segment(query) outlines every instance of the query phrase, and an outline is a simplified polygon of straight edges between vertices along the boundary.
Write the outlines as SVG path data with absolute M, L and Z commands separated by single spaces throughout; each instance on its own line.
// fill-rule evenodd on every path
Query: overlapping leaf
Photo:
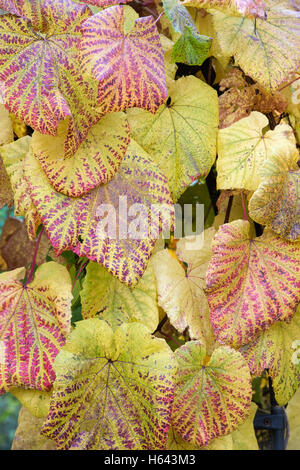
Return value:
M 179 0 L 163 0 L 163 7 L 166 15 L 169 19 L 175 32 L 179 33 L 179 38 L 177 39 L 172 52 L 172 58 L 173 62 L 181 62 L 190 65 L 201 65 L 208 56 L 208 54 L 211 44 L 211 38 L 198 33 L 197 29 L 189 13 Z
M 286 450 L 300 450 L 300 443 L 299 439 L 300 431 L 300 387 L 288 404 L 287 409 L 287 415 L 289 426 L 289 437 L 287 445 Z
M 80 29 L 81 23 L 89 17 L 91 13 L 87 6 L 77 5 L 70 0 L 40 0 L 32 3 L 27 1 L 25 11 L 27 17 L 23 18 L 8 14 L 0 17 L 0 45 L 1 49 L 0 68 L 0 79 L 5 82 L 4 92 L 5 102 L 8 109 L 27 124 L 42 133 L 55 135 L 59 121 L 69 118 L 69 126 L 65 147 L 66 155 L 72 155 L 87 134 L 90 127 L 100 118 L 100 114 L 94 105 L 97 93 L 95 86 L 82 79 L 78 56 L 78 49 L 81 36 Z
M 153 256 L 152 261 L 157 282 L 158 302 L 167 314 L 172 325 L 180 332 L 183 332 L 188 326 L 190 338 L 200 339 L 210 353 L 212 349 L 215 341 L 209 318 L 209 308 L 204 290 L 205 286 L 205 277 L 207 266 L 211 256 L 211 242 L 215 232 L 213 228 L 206 230 L 202 249 L 194 250 L 185 249 L 184 244 L 189 243 L 187 239 L 182 240 L 179 248 L 180 258 L 188 264 L 187 272 L 182 266 L 167 250 L 160 252 Z M 203 238 L 199 236 L 198 246 Z
M 27 231 L 30 239 L 34 239 L 38 228 L 41 223 L 41 221 L 36 209 L 32 202 L 28 189 L 28 185 L 24 177 L 23 167 L 25 158 L 29 150 L 31 143 L 31 136 L 26 136 L 12 143 L 2 146 L 0 150 L 0 154 L 4 162 L 7 173 L 9 176 L 14 195 L 14 214 L 17 216 L 24 216 L 26 221 Z
M 71 198 L 55 191 L 42 171 L 38 161 L 33 155 L 29 153 L 25 166 L 25 173 L 30 189 L 30 194 L 40 216 L 50 241 L 57 255 L 66 250 L 72 250 L 80 256 L 84 256 L 101 264 L 122 282 L 131 285 L 136 284 L 144 271 L 156 240 L 159 236 L 162 228 L 167 228 L 172 225 L 173 207 L 166 180 L 149 156 L 132 140 L 122 163 L 115 177 L 108 184 L 99 186 L 81 198 Z
M 300 64 L 300 13 L 296 6 L 289 0 L 265 0 L 267 19 L 263 20 L 258 18 L 256 20 L 249 18 L 230 16 L 221 12 L 215 11 L 213 21 L 217 32 L 216 37 L 224 55 L 228 57 L 233 55 L 236 63 L 248 75 L 269 91 L 275 91 L 281 83 L 288 79 L 290 75 L 298 69 Z
M 258 223 L 271 227 L 274 232 L 291 241 L 300 240 L 300 170 L 297 164 L 299 157 L 299 153 L 296 148 L 283 146 L 280 151 L 265 162 L 260 172 L 261 183 L 251 198 L 249 204 L 249 208 L 250 216 Z
M 283 145 L 295 147 L 295 139 L 292 128 L 286 124 L 279 124 L 275 129 L 264 133 L 264 129 L 268 126 L 268 118 L 259 112 L 253 111 L 248 117 L 241 119 L 225 129 L 221 129 L 218 135 L 217 183 L 218 189 L 227 189 L 236 188 L 250 190 L 256 190 L 260 182 L 259 171 L 266 160 L 273 154 Z
M 145 111 L 136 109 L 127 112 L 132 134 L 136 141 L 152 156 L 168 179 L 170 188 L 174 201 L 178 199 L 189 184 L 200 176 L 206 177 L 216 157 L 216 141 L 218 122 L 218 111 L 217 94 L 213 89 L 200 80 L 193 76 L 178 79 L 170 85 L 168 100 L 158 109 L 157 114 L 153 116 Z
M 9 206 L 13 206 L 13 195 L 9 179 L 1 158 L 0 159 L 0 208 L 7 204 Z M 13 133 L 11 119 L 10 119 L 8 111 L 5 109 L 4 104 L 0 103 L 0 146 L 9 143 L 13 141 Z
M 20 281 L 25 276 L 25 269 L 21 268 L 0 274 L 0 291 L 1 295 L 0 314 L 0 343 L 1 347 L 0 366 L 0 393 L 6 393 L 11 386 L 49 390 L 55 378 L 53 367 L 53 362 L 58 352 L 65 342 L 66 336 L 70 331 L 71 305 L 71 283 L 69 275 L 65 267 L 54 262 L 50 262 L 40 266 L 36 272 L 34 281 L 27 285 L 23 285 Z
M 115 278 L 105 269 L 100 265 L 96 263 L 90 262 L 88 266 L 81 293 L 82 314 L 83 318 L 89 318 L 97 315 L 104 320 L 114 329 L 123 323 L 137 321 L 147 326 L 152 333 L 158 325 L 158 314 L 156 285 L 152 265 L 150 262 L 142 277 L 134 288 L 128 287 Z
M 178 364 L 175 388 L 175 394 L 172 412 L 172 424 L 182 438 L 189 442 L 200 446 L 205 445 L 214 438 L 228 434 L 238 427 L 248 416 L 251 402 L 252 390 L 249 369 L 246 362 L 240 353 L 226 346 L 220 347 L 213 352 L 210 360 L 206 360 L 206 351 L 199 341 L 191 341 L 174 351 Z
M 22 405 L 24 407 L 34 416 L 38 418 L 46 418 L 48 414 L 50 405 L 50 400 L 52 393 L 52 389 L 49 391 L 43 391 L 32 389 L 25 389 L 18 387 L 13 387 L 9 389 L 9 393 L 16 397 Z
M 123 324 L 114 333 L 104 320 L 89 319 L 78 322 L 67 343 L 55 360 L 56 379 L 48 417 L 42 429 L 44 435 L 55 440 L 59 449 L 92 449 L 96 450 L 115 449 L 119 450 L 164 449 L 166 445 L 174 387 L 175 360 L 172 353 L 165 341 L 152 337 L 147 327 L 139 323 Z
M 72 157 L 64 158 L 64 144 L 68 130 L 68 125 L 65 120 L 59 131 L 57 137 L 44 135 L 37 132 L 33 133 L 32 144 L 32 150 L 50 181 L 52 186 L 58 191 L 69 196 L 78 197 L 88 192 L 101 183 L 105 183 L 109 181 L 117 171 L 125 154 L 129 141 L 129 128 L 124 113 L 114 113 L 103 117 L 99 122 L 90 129 L 86 138 L 81 144 L 76 153 Z
M 214 9 L 219 10 L 226 13 L 238 16 L 242 16 L 248 18 L 260 18 L 264 20 L 267 18 L 266 12 L 266 8 L 264 0 L 184 0 L 182 3 L 187 6 L 195 7 L 201 9 Z
M 253 375 L 260 375 L 267 368 L 271 377 L 276 399 L 280 406 L 287 404 L 298 388 L 300 384 L 300 367 L 294 359 L 295 351 L 293 347 L 296 342 L 300 340 L 300 306 L 290 322 L 281 321 L 277 322 L 265 331 L 256 336 L 252 342 L 242 347 L 240 351 L 247 361 Z
M 141 107 L 154 113 L 167 97 L 164 64 L 164 55 L 156 25 L 153 16 L 139 18 L 136 12 L 128 6 L 112 6 L 89 18 L 82 26 L 81 54 L 83 70 L 92 75 L 99 81 L 99 96 L 101 111 L 106 112 L 118 111 L 133 107 Z
M 250 342 L 259 332 L 268 328 L 277 320 L 287 320 L 291 318 L 300 300 L 300 243 L 296 242 L 292 243 L 282 239 L 269 230 L 265 230 L 262 236 L 251 240 L 249 235 L 250 225 L 248 221 L 238 220 L 222 225 L 214 239 L 212 246 L 213 255 L 207 271 L 206 282 L 211 321 L 216 338 L 222 343 L 237 347 Z

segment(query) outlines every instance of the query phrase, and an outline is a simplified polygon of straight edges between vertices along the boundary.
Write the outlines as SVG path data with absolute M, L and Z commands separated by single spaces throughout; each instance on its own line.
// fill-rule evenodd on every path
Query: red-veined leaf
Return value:
M 6 393 L 11 386 L 44 390 L 49 390 L 55 378 L 53 367 L 53 362 L 58 352 L 65 342 L 66 337 L 70 330 L 71 308 L 71 279 L 65 267 L 54 262 L 49 262 L 40 266 L 36 272 L 34 280 L 25 286 L 20 280 L 25 276 L 25 268 L 21 268 L 0 274 L 0 292 L 1 296 L 0 307 L 0 393 Z
M 91 73 L 99 82 L 99 96 L 101 111 L 106 112 L 118 111 L 133 107 L 139 107 L 155 113 L 159 106 L 164 102 L 168 95 L 166 85 L 164 63 L 164 54 L 155 22 L 152 16 L 139 18 L 131 7 L 114 6 L 104 10 L 93 16 L 83 23 L 82 30 L 81 52 L 83 69 L 90 75 Z
M 245 360 L 240 353 L 227 346 L 222 346 L 215 350 L 209 360 L 206 356 L 206 351 L 199 341 L 190 341 L 176 350 L 175 354 L 178 364 L 175 388 L 175 395 L 172 410 L 172 425 L 184 440 L 199 446 L 205 445 L 214 438 L 228 434 L 236 429 L 247 417 L 249 413 L 252 394 L 250 371 Z
M 56 358 L 55 367 L 56 378 L 48 417 L 42 428 L 42 434 L 55 440 L 59 449 L 119 450 L 164 449 L 166 445 L 174 387 L 175 360 L 172 352 L 165 341 L 151 336 L 147 327 L 139 323 L 123 324 L 113 332 L 104 320 L 89 319 L 78 322 L 75 329 L 69 337 L 67 343 Z
M 269 328 L 276 320 L 288 320 L 293 314 L 300 300 L 300 243 L 296 242 L 292 243 L 282 239 L 269 230 L 265 230 L 262 236 L 252 239 L 249 234 L 250 226 L 249 221 L 237 220 L 230 223 L 222 225 L 214 239 L 212 246 L 213 255 L 208 268 L 206 279 L 208 300 L 210 308 L 210 316 L 215 335 L 218 341 L 237 347 L 250 342 L 262 330 Z
M 25 166 L 25 175 L 30 188 L 30 194 L 42 221 L 51 244 L 57 255 L 66 250 L 72 250 L 80 256 L 85 256 L 93 261 L 100 263 L 122 282 L 131 285 L 135 285 L 144 272 L 155 243 L 162 229 L 168 229 L 172 221 L 174 208 L 166 180 L 147 153 L 132 140 L 117 174 L 105 185 L 101 185 L 80 198 L 69 197 L 57 192 L 52 188 L 37 159 L 29 152 Z M 108 212 L 108 218 L 104 215 Z
M 8 14 L 0 16 L 0 79 L 4 81 L 4 96 L 6 107 L 19 118 L 34 129 L 42 133 L 56 135 L 58 123 L 65 118 L 69 118 L 69 127 L 65 147 L 66 155 L 72 155 L 87 134 L 90 127 L 99 119 L 101 115 L 95 104 L 97 93 L 96 84 L 83 80 L 78 59 L 78 52 L 81 35 L 80 24 L 92 14 L 87 6 L 73 4 L 72 0 L 41 0 L 33 3 L 35 7 L 27 17 L 23 18 Z M 27 7 L 32 2 L 26 2 Z

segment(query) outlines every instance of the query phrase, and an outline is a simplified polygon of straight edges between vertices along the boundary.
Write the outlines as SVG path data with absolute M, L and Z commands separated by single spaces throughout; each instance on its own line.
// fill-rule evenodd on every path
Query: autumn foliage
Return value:
M 257 410 L 255 383 L 268 379 L 278 405 L 299 409 L 300 361 L 296 352 L 300 344 L 300 77 L 300 5 L 298 0 L 131 0 L 0 0 L 0 208 L 8 205 L 22 221 L 4 227 L 0 245 L 0 394 L 11 392 L 23 403 L 13 449 L 180 450 L 229 449 L 259 449 L 252 421 Z M 176 238 L 176 206 L 189 202 L 188 191 L 194 187 L 205 188 L 209 199 L 195 199 L 204 204 L 203 232 Z M 142 237 L 130 237 L 133 228 L 126 211 L 133 207 L 141 212 Z M 113 234 L 104 236 L 100 220 L 108 210 L 107 225 L 114 221 Z

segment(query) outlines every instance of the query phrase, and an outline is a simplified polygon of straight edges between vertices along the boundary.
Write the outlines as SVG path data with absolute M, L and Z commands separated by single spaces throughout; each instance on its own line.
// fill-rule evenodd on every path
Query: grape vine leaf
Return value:
M 48 417 L 42 428 L 42 434 L 55 440 L 58 449 L 125 450 L 164 449 L 166 445 L 174 387 L 174 378 L 176 363 L 172 352 L 165 341 L 153 337 L 146 326 L 139 323 L 123 324 L 113 332 L 106 322 L 93 318 L 78 322 L 68 341 L 55 360 L 56 379 Z
M 14 194 L 14 216 L 24 216 L 26 223 L 28 235 L 31 240 L 35 238 L 37 230 L 41 222 L 40 218 L 29 194 L 27 182 L 24 177 L 23 167 L 25 158 L 30 148 L 32 138 L 30 136 L 26 136 L 13 142 L 5 145 L 0 148 L 0 153 L 10 179 L 11 186 Z
M 155 243 L 162 229 L 169 229 L 172 224 L 174 208 L 168 188 L 166 179 L 161 173 L 148 154 L 132 139 L 122 163 L 116 175 L 105 185 L 101 185 L 80 198 L 71 198 L 55 191 L 50 184 L 39 163 L 32 153 L 28 154 L 24 167 L 26 177 L 30 190 L 30 195 L 40 216 L 51 244 L 57 256 L 67 250 L 71 250 L 80 256 L 84 256 L 91 260 L 101 264 L 122 282 L 132 286 L 136 284 L 144 272 Z
M 285 241 L 266 228 L 262 236 L 252 239 L 249 235 L 250 225 L 248 221 L 237 220 L 220 227 L 213 241 L 212 246 L 213 255 L 209 264 L 206 277 L 206 291 L 210 308 L 210 317 L 215 336 L 221 343 L 236 347 L 251 342 L 260 331 L 269 328 L 275 321 L 291 319 L 300 300 L 300 243 Z
M 165 14 L 170 21 L 175 32 L 179 33 L 179 37 L 175 42 L 172 53 L 172 61 L 184 63 L 190 65 L 201 65 L 208 56 L 209 51 L 211 44 L 211 39 L 210 37 L 199 34 L 190 14 L 189 13 L 179 0 L 163 0 L 162 2 Z
M 292 397 L 300 385 L 300 367 L 294 359 L 295 351 L 293 347 L 299 340 L 300 336 L 300 307 L 299 307 L 289 322 L 283 321 L 276 322 L 272 326 L 255 337 L 253 341 L 248 344 L 241 347 L 240 351 L 246 360 L 253 375 L 260 375 L 264 369 L 268 369 L 268 373 L 272 378 L 272 383 L 275 394 L 276 400 L 280 406 L 286 405 Z
M 249 116 L 239 120 L 230 126 L 219 131 L 218 138 L 217 183 L 218 189 L 244 189 L 252 191 L 257 189 L 260 182 L 259 171 L 264 162 L 283 145 L 295 147 L 295 139 L 292 128 L 287 124 L 283 123 L 276 126 L 274 130 L 270 130 L 264 133 L 264 129 L 268 126 L 268 121 L 267 117 L 257 111 L 253 111 Z
M 143 110 L 135 109 L 128 110 L 127 114 L 133 138 L 148 152 L 160 167 L 163 173 L 167 176 L 173 199 L 177 201 L 188 185 L 199 177 L 205 177 L 208 173 L 216 158 L 216 142 L 218 126 L 218 100 L 215 90 L 194 76 L 188 76 L 179 79 L 171 83 L 169 89 L 169 98 L 158 110 L 155 116 Z
M 117 5 L 127 3 L 131 0 L 80 0 L 80 3 L 84 3 L 95 6 L 105 8 L 113 5 Z
M 249 416 L 252 393 L 250 372 L 246 362 L 240 353 L 227 346 L 221 346 L 214 351 L 210 359 L 206 358 L 206 351 L 199 341 L 190 341 L 176 350 L 175 354 L 178 364 L 175 387 L 175 393 L 172 411 L 172 425 L 184 440 L 199 446 L 207 445 L 214 438 L 228 434 L 237 428 Z
M 0 208 L 6 205 L 11 206 L 13 205 L 13 195 L 12 190 L 8 176 L 3 163 L 2 159 L 0 157 Z M 0 146 L 7 144 L 13 141 L 13 132 L 11 120 L 8 112 L 5 108 L 4 104 L 0 103 Z
M 281 150 L 276 154 L 272 155 L 264 164 L 260 171 L 260 176 L 261 182 L 258 188 L 252 196 L 249 202 L 249 211 L 251 218 L 262 225 L 266 225 L 282 237 L 292 241 L 300 241 L 300 170 L 297 163 L 299 159 L 299 152 L 296 147 L 289 147 L 283 146 Z
M 164 64 L 164 54 L 155 22 L 152 16 L 139 18 L 137 14 L 130 6 L 117 6 L 110 7 L 94 15 L 82 24 L 81 61 L 84 72 L 95 77 L 99 82 L 98 88 L 99 96 L 99 106 L 103 113 L 115 111 L 121 111 L 131 107 L 140 107 L 154 113 L 167 97 L 167 93 Z
M 184 440 L 179 433 L 175 430 L 173 426 L 171 426 L 168 435 L 167 450 L 201 450 L 233 450 L 233 443 L 231 434 L 225 436 L 221 436 L 212 440 L 205 446 L 200 447 L 194 444 Z
M 228 57 L 234 56 L 235 63 L 241 67 L 244 73 L 260 84 L 267 90 L 273 92 L 299 68 L 300 62 L 300 13 L 290 0 L 265 0 L 267 20 L 230 16 L 216 10 L 213 14 L 213 21 L 217 40 L 224 55 Z
M 12 386 L 42 390 L 49 390 L 55 378 L 53 367 L 53 362 L 58 352 L 65 342 L 66 337 L 70 330 L 71 306 L 71 281 L 68 272 L 65 267 L 54 262 L 42 264 L 36 271 L 34 280 L 27 285 L 23 285 L 20 281 L 24 276 L 26 268 L 21 268 L 0 274 L 0 290 L 1 294 L 0 315 L 0 342 L 1 346 L 0 375 L 0 393 L 5 393 Z
M 152 256 L 152 262 L 157 283 L 158 303 L 167 314 L 171 324 L 181 333 L 187 328 L 189 328 L 189 334 L 191 338 L 200 340 L 206 347 L 209 352 L 213 349 L 215 340 L 209 318 L 209 309 L 207 300 L 204 292 L 205 284 L 205 276 L 206 270 L 211 254 L 210 246 L 214 233 L 214 228 L 205 230 L 205 240 L 204 249 L 198 252 L 193 251 L 194 257 L 192 261 L 192 249 L 188 257 L 183 257 L 184 260 L 189 259 L 187 270 L 185 270 L 178 260 L 171 255 L 167 249 Z M 181 254 L 184 253 L 181 245 Z
M 41 134 L 35 130 L 32 139 L 32 151 L 40 163 L 51 184 L 57 191 L 69 196 L 78 197 L 90 191 L 100 184 L 108 182 L 114 175 L 117 171 L 123 159 L 130 140 L 129 131 L 129 127 L 124 113 L 112 113 L 102 118 L 92 127 L 74 155 L 68 158 L 64 158 L 64 144 L 68 130 L 68 123 L 66 120 L 58 127 L 58 136 L 50 136 Z
M 33 204 L 28 191 L 28 186 L 24 177 L 23 166 L 26 155 L 29 150 L 31 142 L 31 136 L 27 136 L 5 145 L 0 148 L 0 153 L 6 168 L 7 173 L 9 176 L 14 195 L 14 212 L 15 216 L 24 216 L 27 228 L 27 232 L 30 239 L 32 240 L 36 237 L 36 232 L 41 222 L 40 218 Z
M 56 446 L 53 440 L 47 438 L 41 435 L 41 428 L 45 418 L 39 418 L 31 414 L 26 407 L 22 407 L 19 413 L 18 420 L 18 426 L 15 433 L 14 438 L 12 445 L 11 450 L 26 450 L 35 451 L 46 450 L 51 451 L 56 450 Z
M 0 45 L 1 49 L 0 66 L 0 79 L 4 81 L 4 97 L 6 107 L 19 118 L 34 129 L 47 134 L 56 135 L 59 122 L 67 118 L 69 125 L 65 148 L 66 155 L 71 156 L 86 136 L 90 127 L 100 118 L 101 112 L 95 105 L 97 94 L 96 85 L 90 77 L 90 81 L 82 79 L 78 55 L 78 50 L 81 37 L 80 27 L 82 22 L 91 15 L 89 8 L 83 5 L 77 5 L 70 0 L 41 0 L 26 3 L 31 12 L 28 16 L 23 18 L 9 14 L 0 16 Z
M 43 391 L 31 389 L 23 389 L 19 387 L 12 387 L 9 389 L 9 393 L 16 397 L 22 405 L 24 407 L 34 416 L 38 418 L 46 418 L 48 414 L 50 405 L 50 400 L 52 393 L 52 389 L 49 391 Z
M 225 13 L 230 14 L 234 16 L 241 16 L 247 18 L 259 18 L 263 20 L 267 19 L 266 8 L 264 0 L 183 0 L 182 4 L 191 7 L 195 7 L 199 9 L 215 9 Z
M 153 269 L 151 262 L 148 265 L 142 277 L 134 288 L 128 287 L 112 276 L 107 270 L 97 263 L 90 262 L 87 267 L 82 289 L 81 294 L 82 314 L 83 318 L 90 318 L 97 315 L 100 319 L 104 320 L 114 329 L 122 324 L 137 321 L 147 326 L 152 333 L 158 325 L 158 314 L 156 284 Z

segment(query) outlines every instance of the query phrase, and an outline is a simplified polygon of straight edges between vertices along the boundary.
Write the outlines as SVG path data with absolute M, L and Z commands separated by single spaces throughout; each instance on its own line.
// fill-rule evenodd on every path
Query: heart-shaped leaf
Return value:
M 127 112 L 132 134 L 135 140 L 152 156 L 168 179 L 174 202 L 178 199 L 189 184 L 200 176 L 205 177 L 213 164 L 216 156 L 216 141 L 218 125 L 218 103 L 216 91 L 194 76 L 180 78 L 170 84 L 168 100 L 158 110 L 155 116 L 142 110 L 136 109 Z
M 282 239 L 269 230 L 265 230 L 262 236 L 252 239 L 249 234 L 250 226 L 249 221 L 237 220 L 227 224 L 222 225 L 214 239 L 212 245 L 213 255 L 209 264 L 206 279 L 208 300 L 210 308 L 211 321 L 215 335 L 218 341 L 236 347 L 249 343 L 262 330 L 269 328 L 275 321 L 291 319 L 300 300 L 300 243 L 292 243 Z
M 281 83 L 287 80 L 300 66 L 300 9 L 289 0 L 265 0 L 267 20 L 230 16 L 216 10 L 213 14 L 213 22 L 216 32 L 216 38 L 223 53 L 227 57 L 234 56 L 235 63 L 240 66 L 245 73 L 269 91 L 275 91 Z
M 82 29 L 81 52 L 83 71 L 93 75 L 99 82 L 99 97 L 101 109 L 104 113 L 108 112 L 124 110 L 131 107 L 139 107 L 155 113 L 167 97 L 164 64 L 164 55 L 156 25 L 153 16 L 139 18 L 136 12 L 128 6 L 113 6 L 94 15 L 84 22 Z
M 230 126 L 219 131 L 218 139 L 217 180 L 218 189 L 244 189 L 254 191 L 260 183 L 259 172 L 265 161 L 283 145 L 295 147 L 295 139 L 292 128 L 286 124 L 279 124 L 275 129 L 264 133 L 264 128 L 268 127 L 268 120 L 266 116 L 259 112 L 253 111 L 249 116 L 239 120 Z
M 0 291 L 1 295 L 0 312 L 0 393 L 6 393 L 11 386 L 44 390 L 49 390 L 55 378 L 53 363 L 58 352 L 64 344 L 71 325 L 71 280 L 66 268 L 54 262 L 42 264 L 36 271 L 34 280 L 27 285 L 19 281 L 25 276 L 25 268 L 21 268 L 0 274 Z
M 246 362 L 240 353 L 226 346 L 220 347 L 214 351 L 210 359 L 206 359 L 206 351 L 199 341 L 190 341 L 176 350 L 175 354 L 178 364 L 175 388 L 175 394 L 172 412 L 172 422 L 173 426 L 183 439 L 199 446 L 207 445 L 208 442 L 217 437 L 228 434 L 234 430 L 246 419 L 249 414 L 252 392 L 250 372 Z
M 78 322 L 67 343 L 55 360 L 56 379 L 48 417 L 42 429 L 42 434 L 55 440 L 59 449 L 129 450 L 152 449 L 164 449 L 166 445 L 174 387 L 175 360 L 172 352 L 165 341 L 152 337 L 147 327 L 139 323 L 123 324 L 114 333 L 104 320 L 89 319 Z
M 57 255 L 67 250 L 72 250 L 80 256 L 85 256 L 93 261 L 100 263 L 122 282 L 128 285 L 135 285 L 143 274 L 157 238 L 163 228 L 169 229 L 172 224 L 174 208 L 165 178 L 148 155 L 132 140 L 117 174 L 105 185 L 101 185 L 80 198 L 69 197 L 55 191 L 50 184 L 37 159 L 29 152 L 25 165 L 25 175 L 30 188 L 30 194 L 42 221 L 51 244 Z
M 79 43 L 81 38 L 80 25 L 92 14 L 87 6 L 77 5 L 70 0 L 40 0 L 32 3 L 26 1 L 25 18 L 9 14 L 0 16 L 0 45 L 1 49 L 0 66 L 0 79 L 4 81 L 4 97 L 7 108 L 19 118 L 34 129 L 42 133 L 56 135 L 57 128 L 60 121 L 69 118 L 69 125 L 65 148 L 66 154 L 71 156 L 86 136 L 90 127 L 102 116 L 94 104 L 98 93 L 95 86 L 82 79 L 78 56 Z

